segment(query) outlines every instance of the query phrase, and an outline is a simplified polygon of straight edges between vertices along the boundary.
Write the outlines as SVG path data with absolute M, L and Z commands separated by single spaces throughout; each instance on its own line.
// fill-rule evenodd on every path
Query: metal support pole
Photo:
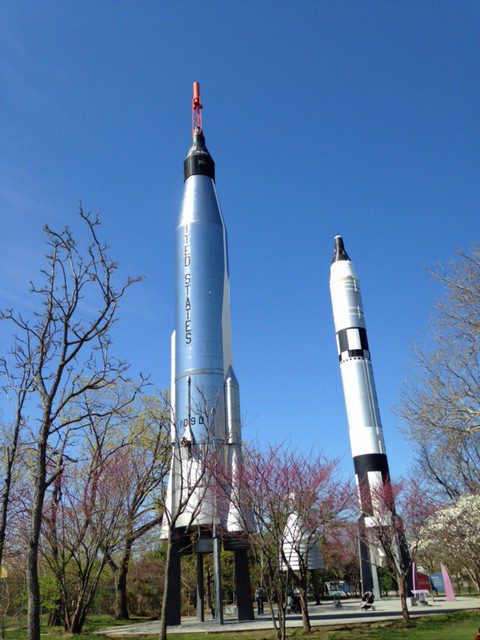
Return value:
M 169 568 L 169 574 L 167 598 L 167 604 L 166 621 L 168 626 L 181 625 L 181 567 L 180 546 L 178 541 L 174 539 L 171 542 L 171 554 Z
M 364 521 L 362 517 L 358 519 L 359 535 L 359 541 L 358 545 L 359 551 L 360 571 L 361 587 L 362 595 L 367 591 L 373 592 L 373 583 L 372 568 L 370 560 L 369 548 L 366 541 Z
M 378 573 L 375 559 L 375 555 L 374 550 L 372 546 L 370 546 L 370 561 L 371 571 L 373 586 L 373 593 L 376 600 L 381 600 L 381 594 L 378 577 Z
M 214 574 L 215 596 L 215 619 L 218 624 L 223 625 L 224 621 L 223 616 L 223 593 L 222 586 L 221 563 L 221 538 L 217 534 L 215 524 L 213 530 L 213 546 Z
M 197 587 L 197 600 L 196 604 L 197 610 L 197 620 L 200 622 L 204 622 L 204 562 L 202 553 L 196 553 L 196 565 Z
M 235 586 L 237 605 L 237 613 L 238 621 L 249 620 L 254 620 L 254 613 L 249 570 L 248 555 L 247 549 L 238 549 L 234 551 L 235 571 Z

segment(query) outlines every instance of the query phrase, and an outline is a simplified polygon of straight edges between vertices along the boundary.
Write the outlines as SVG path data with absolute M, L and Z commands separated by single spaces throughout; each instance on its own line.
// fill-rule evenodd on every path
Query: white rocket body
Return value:
M 357 485 L 362 487 L 360 494 L 361 505 L 367 527 L 377 525 L 382 514 L 375 513 L 375 495 L 388 480 L 389 471 L 374 379 L 359 282 L 353 264 L 345 251 L 342 238 L 338 235 L 335 239 L 335 252 L 330 274 L 330 287 L 337 346 L 345 401 L 351 448 L 354 463 Z
M 287 519 L 283 536 L 283 553 L 286 559 L 286 563 L 282 556 L 281 565 L 283 570 L 291 569 L 293 571 L 298 571 L 303 563 L 309 570 L 323 569 L 324 565 L 318 544 L 320 537 L 308 529 L 303 519 L 298 513 L 292 512 Z

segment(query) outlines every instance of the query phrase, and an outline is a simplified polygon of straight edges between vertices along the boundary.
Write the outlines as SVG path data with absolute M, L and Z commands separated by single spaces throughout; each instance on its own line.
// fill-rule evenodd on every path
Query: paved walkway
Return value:
M 331 603 L 310 606 L 310 617 L 313 626 L 382 621 L 399 618 L 401 614 L 400 600 L 396 598 L 388 598 L 375 603 L 377 610 L 363 613 L 360 609 L 360 600 L 352 600 L 344 601 L 341 608 L 334 608 Z M 198 623 L 194 617 L 183 617 L 181 626 L 169 627 L 167 633 L 172 634 L 179 633 L 232 632 L 268 629 L 273 627 L 270 613 L 258 617 L 253 621 L 239 623 L 233 615 L 226 613 L 225 618 L 225 625 L 219 626 L 208 615 L 204 623 Z M 422 606 L 410 607 L 410 613 L 415 616 L 470 609 L 480 608 L 480 598 L 459 597 L 453 602 L 447 602 L 441 598 L 434 601 L 429 600 L 429 606 Z M 112 637 L 139 637 L 147 635 L 159 635 L 159 620 L 122 626 L 112 627 L 97 632 Z M 301 614 L 289 614 L 287 618 L 287 627 L 301 627 Z

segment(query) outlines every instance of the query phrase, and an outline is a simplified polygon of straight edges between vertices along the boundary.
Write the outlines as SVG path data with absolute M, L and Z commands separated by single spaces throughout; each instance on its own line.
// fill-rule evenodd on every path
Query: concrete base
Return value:
M 367 623 L 397 619 L 401 618 L 401 607 L 399 598 L 384 598 L 379 603 L 375 603 L 376 611 L 362 612 L 360 608 L 361 600 L 343 600 L 342 608 L 335 609 L 331 602 L 309 606 L 311 622 L 313 627 L 320 626 Z M 443 598 L 437 599 L 428 606 L 410 608 L 410 614 L 414 617 L 425 615 L 441 614 L 461 610 L 478 609 L 480 603 L 478 598 L 457 597 L 456 602 L 448 602 Z M 145 623 L 137 623 L 119 627 L 111 627 L 95 633 L 111 637 L 137 637 L 158 635 L 160 627 L 159 620 Z M 266 614 L 252 621 L 238 622 L 234 616 L 225 616 L 224 632 L 245 632 L 266 629 L 271 630 L 273 626 L 270 614 Z M 218 624 L 213 620 L 208 620 L 203 623 L 198 623 L 195 616 L 182 618 L 182 626 L 169 628 L 168 634 L 218 632 Z M 297 614 L 289 614 L 287 618 L 287 628 L 302 627 L 301 615 Z

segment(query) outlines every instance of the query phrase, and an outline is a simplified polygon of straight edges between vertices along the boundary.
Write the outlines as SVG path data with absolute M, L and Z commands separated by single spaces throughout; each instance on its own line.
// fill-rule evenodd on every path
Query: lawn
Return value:
M 88 617 L 84 627 L 84 632 L 78 636 L 78 640 L 105 640 L 105 636 L 94 635 L 94 632 L 105 627 L 120 626 L 124 626 L 130 622 L 117 621 L 106 615 L 92 615 Z M 5 636 L 0 631 L 0 639 L 4 637 L 7 640 L 24 640 L 28 637 L 26 623 L 19 626 L 17 618 L 7 618 L 5 621 Z M 42 615 L 42 622 L 41 631 L 42 637 L 49 638 L 53 640 L 61 640 L 72 636 L 66 633 L 62 627 L 50 627 L 46 625 L 46 621 Z M 133 617 L 130 621 L 131 624 L 148 621 L 150 618 L 137 617 Z
M 298 629 L 289 631 L 289 638 L 300 640 L 438 640 L 472 640 L 480 626 L 480 610 L 470 610 L 439 615 L 427 616 L 415 620 L 414 626 L 406 629 L 400 621 L 326 627 L 320 627 L 313 630 L 311 634 L 303 634 L 302 630 Z M 254 632 L 206 634 L 172 634 L 168 636 L 174 640 L 275 640 L 275 635 L 269 629 Z M 79 636 L 79 640 L 105 640 L 105 636 L 95 635 L 93 632 L 108 626 L 125 625 L 125 621 L 117 622 L 106 616 L 91 616 L 86 623 L 84 633 Z M 7 625 L 7 630 L 5 636 L 6 640 L 23 640 L 27 638 L 26 628 L 13 629 Z M 42 627 L 42 637 L 60 640 L 67 637 L 60 628 Z M 141 618 L 133 618 L 132 623 L 146 620 Z M 157 636 L 150 637 L 156 640 Z

